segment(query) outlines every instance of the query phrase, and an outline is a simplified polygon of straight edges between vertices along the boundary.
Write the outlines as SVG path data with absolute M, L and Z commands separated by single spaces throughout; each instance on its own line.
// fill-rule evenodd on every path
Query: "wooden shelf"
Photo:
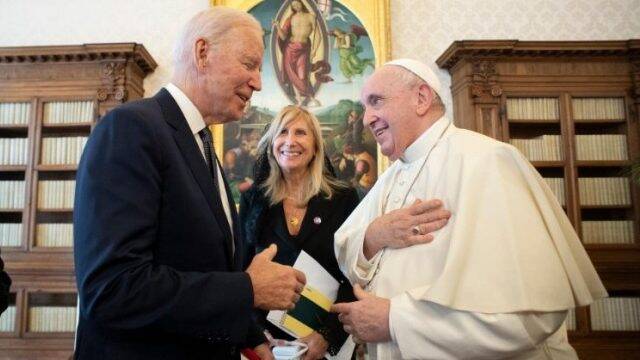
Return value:
M 88 134 L 91 130 L 92 123 L 67 123 L 63 124 L 43 124 L 42 131 L 46 134 L 54 133 L 58 134 L 62 132 L 66 132 L 74 134 L 82 133 L 83 134 Z
M 35 252 L 50 253 L 72 253 L 73 251 L 73 247 L 71 246 L 63 246 L 53 247 L 37 246 L 35 245 L 30 249 Z
M 42 165 L 42 164 L 36 166 L 36 170 L 41 171 L 77 171 L 78 165 L 76 164 L 66 164 L 46 165 Z
M 23 208 L 13 209 L 15 208 L 0 208 L 0 213 L 21 213 L 25 210 Z
M 597 119 L 595 120 L 576 120 L 573 122 L 577 125 L 584 124 L 597 124 L 601 123 L 606 124 L 615 124 L 626 123 L 626 119 Z
M 560 121 L 559 119 L 555 120 L 545 120 L 525 119 L 509 119 L 507 120 L 510 124 L 514 124 L 535 125 L 551 125 L 555 124 L 560 125 Z
M 623 204 L 621 205 L 580 205 L 581 210 L 582 209 L 588 210 L 599 209 L 628 209 L 632 208 L 632 204 Z
M 43 127 L 46 128 L 70 128 L 81 127 L 90 128 L 92 124 L 91 122 L 72 122 L 70 123 L 43 123 Z
M 73 208 L 47 208 L 43 209 L 41 208 L 37 208 L 37 211 L 43 213 L 71 213 L 73 212 Z
M 623 167 L 628 166 L 632 163 L 628 160 L 578 160 L 575 164 L 579 167 Z
M 27 124 L 0 124 L 0 130 L 27 130 L 29 125 Z
M 24 172 L 27 170 L 27 166 L 25 165 L 0 165 L 0 172 Z
M 534 167 L 539 168 L 561 168 L 565 166 L 565 161 L 531 161 L 531 163 Z

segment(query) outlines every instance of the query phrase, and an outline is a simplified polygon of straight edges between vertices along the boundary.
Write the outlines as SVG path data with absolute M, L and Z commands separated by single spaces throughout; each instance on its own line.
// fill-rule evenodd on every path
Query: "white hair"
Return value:
M 196 67 L 193 51 L 194 44 L 199 39 L 205 39 L 211 48 L 216 48 L 222 45 L 225 46 L 232 43 L 233 39 L 227 39 L 227 35 L 233 28 L 246 27 L 249 32 L 255 32 L 257 36 L 262 37 L 262 28 L 260 24 L 254 17 L 247 13 L 239 10 L 221 6 L 216 6 L 200 12 L 191 18 L 184 28 L 175 45 L 173 55 L 174 65 L 176 74 L 184 74 L 187 72 L 194 71 Z

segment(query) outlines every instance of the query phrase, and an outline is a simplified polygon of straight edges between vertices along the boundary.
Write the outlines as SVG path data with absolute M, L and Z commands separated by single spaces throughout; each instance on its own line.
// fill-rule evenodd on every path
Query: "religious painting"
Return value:
M 242 192 L 246 191 L 253 183 L 253 167 L 258 155 L 258 142 L 272 120 L 283 107 L 292 104 L 303 106 L 316 115 L 320 121 L 326 154 L 339 178 L 355 187 L 362 196 L 371 188 L 377 179 L 379 154 L 375 140 L 369 130 L 364 128 L 362 121 L 364 110 L 359 98 L 360 92 L 366 78 L 372 74 L 376 66 L 388 60 L 388 0 L 370 0 L 365 7 L 360 0 L 215 0 L 211 4 L 231 6 L 247 11 L 257 18 L 263 27 L 265 50 L 262 69 L 262 91 L 254 93 L 245 115 L 240 121 L 214 128 L 218 153 L 231 186 L 234 198 L 238 203 Z

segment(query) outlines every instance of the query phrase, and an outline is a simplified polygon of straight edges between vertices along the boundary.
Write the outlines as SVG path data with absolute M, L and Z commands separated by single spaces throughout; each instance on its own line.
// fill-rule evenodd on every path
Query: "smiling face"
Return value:
M 393 160 L 399 158 L 420 133 L 415 134 L 417 93 L 398 80 L 397 70 L 390 66 L 385 66 L 375 72 L 368 80 L 363 88 L 361 100 L 365 107 L 365 111 L 363 119 L 364 125 L 368 127 L 379 144 L 383 154 Z
M 285 176 L 288 174 L 303 172 L 307 170 L 316 152 L 316 141 L 312 129 L 304 118 L 299 117 L 285 123 L 273 140 L 273 144 L 272 151 L 277 163 Z
M 204 66 L 199 66 L 199 81 L 201 85 L 199 89 L 202 107 L 201 112 L 207 124 L 216 123 L 223 123 L 238 120 L 242 117 L 253 92 L 261 90 L 261 67 L 264 48 L 259 34 L 245 26 L 239 26 L 230 30 L 228 34 L 222 39 L 218 45 L 212 46 L 204 43 L 205 49 L 201 60 Z M 200 43 L 206 41 L 201 39 Z

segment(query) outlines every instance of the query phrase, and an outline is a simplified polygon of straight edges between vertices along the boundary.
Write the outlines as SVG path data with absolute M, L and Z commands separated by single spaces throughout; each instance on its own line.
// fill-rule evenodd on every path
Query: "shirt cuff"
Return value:
M 355 272 L 361 282 L 367 283 L 371 281 L 376 273 L 378 268 L 379 263 L 382 255 L 382 250 L 377 252 L 372 258 L 368 260 L 364 255 L 362 248 L 360 248 L 358 255 Z

